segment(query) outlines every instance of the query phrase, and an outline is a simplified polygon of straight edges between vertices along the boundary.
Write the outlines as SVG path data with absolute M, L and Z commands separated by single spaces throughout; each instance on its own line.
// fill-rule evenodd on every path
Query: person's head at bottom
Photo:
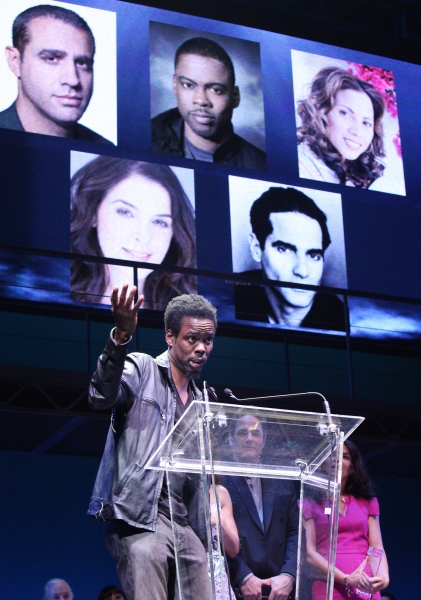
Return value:
M 185 377 L 194 379 L 199 376 L 213 348 L 213 344 L 217 326 L 216 308 L 202 296 L 194 294 L 185 294 L 172 299 L 168 304 L 164 316 L 165 334 L 171 366 L 176 371 Z
M 50 580 L 45 584 L 43 600 L 73 600 L 74 596 L 72 591 L 69 585 L 64 579 L 55 578 Z
M 381 600 L 396 600 L 395 596 L 391 593 L 386 591 L 381 593 Z
M 108 585 L 103 588 L 100 592 L 97 600 L 126 600 L 126 597 L 124 593 L 121 589 L 114 585 Z
M 325 213 L 319 208 L 313 200 L 298 190 L 291 188 L 271 187 L 253 203 L 250 213 L 252 232 L 250 239 L 250 250 L 253 259 L 261 264 L 264 278 L 283 282 L 307 284 L 317 286 L 321 284 L 324 266 L 325 252 L 331 242 Z M 313 304 L 317 292 L 310 290 L 276 287 L 264 287 L 270 305 L 270 318 L 276 323 L 299 327 Z

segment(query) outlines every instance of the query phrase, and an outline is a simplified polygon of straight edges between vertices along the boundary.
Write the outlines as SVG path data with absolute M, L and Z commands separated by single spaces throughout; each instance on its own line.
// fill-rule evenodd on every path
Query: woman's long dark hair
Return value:
M 139 175 L 162 186 L 170 195 L 173 233 L 169 248 L 162 265 L 196 268 L 196 251 L 194 211 L 178 179 L 169 166 L 110 157 L 99 156 L 78 170 L 71 180 L 71 252 L 99 256 L 103 256 L 94 224 L 97 211 L 106 194 L 116 185 L 132 175 Z M 196 280 L 194 276 L 154 271 L 146 277 L 143 292 L 145 296 L 144 308 L 163 310 L 169 301 L 177 295 L 195 293 L 197 289 Z M 75 300 L 99 303 L 109 283 L 109 276 L 107 266 L 86 261 L 73 261 L 71 267 L 71 297 Z
M 385 157 L 383 138 L 382 120 L 386 105 L 382 95 L 370 84 L 357 78 L 346 70 L 334 67 L 321 69 L 312 82 L 310 94 L 307 99 L 299 101 L 297 110 L 302 122 L 301 126 L 297 128 L 298 138 L 298 144 L 304 143 L 308 145 L 312 152 L 330 168 L 338 176 L 340 183 L 344 184 L 348 181 L 357 187 L 367 188 L 383 173 L 384 165 L 378 160 Z M 327 115 L 333 107 L 336 95 L 339 91 L 348 89 L 354 90 L 366 93 L 372 102 L 374 114 L 374 136 L 369 148 L 355 160 L 344 159 L 331 143 L 327 135 Z
M 345 446 L 348 450 L 351 458 L 351 462 L 344 492 L 347 495 L 351 495 L 358 499 L 363 498 L 369 500 L 375 496 L 374 490 L 366 469 L 362 455 L 357 446 L 348 439 L 344 444 L 344 452 L 346 451 Z

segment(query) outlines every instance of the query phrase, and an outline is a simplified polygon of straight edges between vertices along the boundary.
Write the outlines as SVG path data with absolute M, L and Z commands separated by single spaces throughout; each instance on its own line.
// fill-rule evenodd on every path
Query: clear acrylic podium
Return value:
M 194 511 L 189 516 L 192 527 L 204 543 L 207 553 L 213 598 L 217 598 L 215 589 L 222 586 L 222 599 L 230 599 L 230 590 L 224 578 L 224 551 L 220 531 L 220 512 L 210 501 L 210 493 L 215 494 L 215 476 L 224 475 L 292 480 L 296 482 L 299 511 L 299 522 L 296 584 L 293 595 L 296 600 L 311 600 L 312 590 L 316 587 L 326 600 L 331 600 L 333 591 L 333 571 L 335 563 L 343 442 L 364 419 L 360 417 L 272 409 L 195 401 L 189 407 L 148 463 L 145 468 L 165 471 L 171 510 L 173 495 L 178 475 L 183 472 L 197 495 Z M 261 453 L 257 458 L 250 450 L 241 451 L 247 444 L 246 437 L 252 438 L 259 430 L 264 436 Z M 322 570 L 315 568 L 307 551 L 307 543 L 315 545 L 326 562 L 326 568 Z M 181 565 L 176 552 L 175 557 L 177 576 L 177 597 L 183 600 L 186 589 Z

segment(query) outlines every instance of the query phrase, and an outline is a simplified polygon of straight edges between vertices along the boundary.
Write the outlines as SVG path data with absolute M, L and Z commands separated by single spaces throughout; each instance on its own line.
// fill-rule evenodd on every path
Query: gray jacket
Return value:
M 89 402 L 92 408 L 100 410 L 113 408 L 112 420 L 88 511 L 89 515 L 101 520 L 112 519 L 121 519 L 133 526 L 154 531 L 156 525 L 159 499 L 163 481 L 163 471 L 145 470 L 144 466 L 163 441 L 173 426 L 176 402 L 176 389 L 171 377 L 168 353 L 164 352 L 155 359 L 148 355 L 139 353 L 127 354 L 127 345 L 116 346 L 110 338 L 98 361 L 97 370 L 93 376 L 89 391 Z M 203 498 L 202 493 L 196 494 L 201 483 L 195 476 L 187 478 L 185 503 L 188 510 L 190 523 L 202 540 L 204 534 L 196 528 L 204 519 L 203 502 L 197 502 L 198 498 Z M 193 383 L 194 399 L 201 399 L 201 394 Z

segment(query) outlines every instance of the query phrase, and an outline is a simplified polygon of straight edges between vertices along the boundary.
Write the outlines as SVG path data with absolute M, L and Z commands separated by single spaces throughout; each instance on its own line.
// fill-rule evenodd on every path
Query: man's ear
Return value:
M 177 77 L 175 73 L 173 75 L 173 82 L 172 87 L 174 95 L 177 95 Z
M 234 442 L 232 433 L 229 433 L 228 437 L 229 445 L 232 446 L 234 445 Z
M 167 344 L 169 348 L 171 348 L 174 342 L 175 337 L 170 329 L 168 329 L 165 333 L 165 339 Z
M 233 91 L 233 108 L 237 108 L 239 105 L 241 100 L 239 87 L 238 86 L 234 86 Z
M 260 244 L 255 234 L 251 232 L 250 237 L 250 251 L 253 259 L 257 262 L 261 262 L 262 256 L 262 250 L 260 246 Z
M 7 46 L 5 50 L 6 59 L 9 67 L 16 77 L 20 78 L 21 75 L 20 70 L 21 61 L 21 57 L 20 53 L 18 49 L 12 46 Z

